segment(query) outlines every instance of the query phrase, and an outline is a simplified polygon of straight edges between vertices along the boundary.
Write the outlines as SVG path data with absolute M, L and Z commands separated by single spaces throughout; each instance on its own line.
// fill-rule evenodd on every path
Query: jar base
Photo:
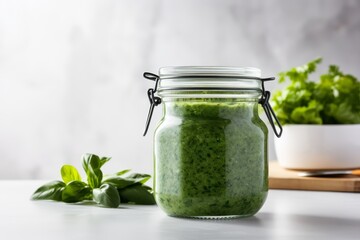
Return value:
M 170 217 L 183 218 L 193 219 L 206 220 L 228 220 L 240 218 L 245 218 L 253 216 L 255 214 L 250 214 L 246 215 L 233 215 L 215 216 L 185 216 L 169 215 Z

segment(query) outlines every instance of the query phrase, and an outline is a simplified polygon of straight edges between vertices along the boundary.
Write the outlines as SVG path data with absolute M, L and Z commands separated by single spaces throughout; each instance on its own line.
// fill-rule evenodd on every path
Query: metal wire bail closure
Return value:
M 153 88 L 149 88 L 147 92 L 148 98 L 150 103 L 150 107 L 149 110 L 145 127 L 145 132 L 144 130 L 143 136 L 145 136 L 148 130 L 152 116 L 154 109 L 154 107 L 160 104 L 161 104 L 161 98 L 154 95 L 157 91 L 158 84 L 159 80 L 160 79 L 158 75 L 152 73 L 146 72 L 144 72 L 143 77 L 150 80 L 155 81 L 155 87 Z
M 271 95 L 270 91 L 266 91 L 265 89 L 264 82 L 266 81 L 270 81 L 276 79 L 273 77 L 269 77 L 271 78 L 263 78 L 259 79 L 262 81 L 262 96 L 259 100 L 259 102 L 262 106 L 268 119 L 271 126 L 276 136 L 279 138 L 281 137 L 283 130 L 283 129 L 280 122 L 277 117 L 270 104 L 269 101 Z M 279 132 L 277 129 L 275 125 L 274 120 L 275 120 L 277 125 L 279 129 Z
M 262 84 L 262 95 L 259 101 L 263 108 L 271 126 L 275 134 L 279 139 L 282 134 L 283 130 L 280 122 L 277 117 L 270 104 L 269 101 L 271 94 L 269 91 L 265 90 L 264 81 L 270 81 L 276 79 L 273 77 L 268 78 L 252 78 L 254 79 L 261 80 Z M 144 130 L 143 136 L 145 136 L 148 130 L 151 120 L 155 105 L 156 106 L 161 104 L 161 98 L 154 95 L 157 91 L 158 86 L 160 78 L 158 75 L 148 72 L 144 72 L 143 77 L 150 80 L 155 81 L 155 87 L 148 89 L 147 93 L 150 104 L 150 106 L 145 127 L 145 132 Z M 277 125 L 278 129 L 274 126 Z

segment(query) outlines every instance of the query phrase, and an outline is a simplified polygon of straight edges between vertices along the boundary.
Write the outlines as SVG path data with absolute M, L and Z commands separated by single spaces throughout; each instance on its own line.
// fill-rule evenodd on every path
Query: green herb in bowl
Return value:
M 310 81 L 310 74 L 314 73 L 323 59 L 318 58 L 302 66 L 293 68 L 288 71 L 279 73 L 281 83 L 288 80 L 289 84 L 282 90 L 275 93 L 272 99 L 273 108 L 280 121 L 283 125 L 284 130 L 281 138 L 274 139 L 276 154 L 280 165 L 285 168 L 302 170 L 339 169 L 350 169 L 360 167 L 359 157 L 360 141 L 358 137 L 360 134 L 360 82 L 352 75 L 341 72 L 338 66 L 330 65 L 327 72 L 321 75 L 317 81 Z
M 279 73 L 279 83 L 289 80 L 290 84 L 282 90 L 275 92 L 272 98 L 272 105 L 275 112 L 282 124 L 351 124 L 360 123 L 360 82 L 352 75 L 342 73 L 337 65 L 330 65 L 327 73 L 321 75 L 319 82 L 309 81 L 309 75 L 316 71 L 318 65 L 321 63 L 322 59 L 318 58 L 302 66 L 293 68 L 288 71 Z

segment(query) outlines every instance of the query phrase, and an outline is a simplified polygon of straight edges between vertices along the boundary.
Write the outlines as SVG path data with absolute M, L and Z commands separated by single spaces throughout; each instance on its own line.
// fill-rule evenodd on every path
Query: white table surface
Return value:
M 15 239 L 39 239 L 60 240 L 80 239 L 93 240 L 113 239 L 118 240 L 141 239 L 151 240 L 194 239 L 202 240 L 215 239 L 310 239 L 360 239 L 360 194 L 350 193 L 315 192 L 297 191 L 270 190 L 267 201 L 263 207 L 254 217 L 230 220 L 197 220 L 168 217 L 156 206 L 145 206 L 123 205 L 117 209 L 112 209 L 47 201 L 29 201 L 32 192 L 44 182 L 40 181 L 0 181 L 0 239 L 4 240 Z

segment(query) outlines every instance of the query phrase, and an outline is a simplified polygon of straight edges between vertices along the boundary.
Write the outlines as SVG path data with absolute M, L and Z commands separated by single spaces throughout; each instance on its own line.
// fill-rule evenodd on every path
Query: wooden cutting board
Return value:
M 353 176 L 337 177 L 301 177 L 297 175 L 299 171 L 288 170 L 283 168 L 278 165 L 277 161 L 270 161 L 269 164 L 269 189 L 282 189 L 303 190 L 326 191 L 351 192 L 360 192 L 360 177 Z

